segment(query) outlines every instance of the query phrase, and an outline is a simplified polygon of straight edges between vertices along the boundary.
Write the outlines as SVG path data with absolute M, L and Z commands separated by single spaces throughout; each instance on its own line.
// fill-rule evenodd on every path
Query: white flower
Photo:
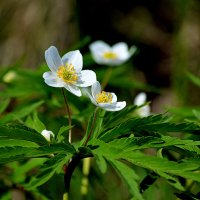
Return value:
M 125 101 L 121 102 L 117 102 L 117 96 L 113 93 L 106 92 L 101 90 L 101 86 L 99 82 L 97 80 L 91 87 L 91 92 L 87 90 L 89 88 L 85 89 L 86 94 L 88 95 L 91 100 L 93 104 L 104 109 L 108 111 L 118 111 L 122 109 L 126 106 L 126 102 Z
M 46 137 L 45 138 L 49 143 L 50 141 L 52 136 L 53 137 L 54 137 L 54 133 L 52 131 L 44 130 L 40 133 L 44 136 L 42 137 Z
M 127 44 L 123 42 L 118 43 L 112 46 L 112 47 L 108 45 L 108 44 L 104 42 L 99 40 L 92 43 L 89 47 L 92 54 L 93 59 L 99 64 L 102 64 L 114 66 L 119 65 L 123 63 L 129 59 L 135 52 L 136 51 L 136 47 L 134 46 L 131 47 L 129 51 Z
M 143 93 L 140 93 L 135 97 L 134 102 L 135 105 L 140 106 L 144 104 L 145 104 L 146 100 L 146 94 L 142 92 Z M 137 110 L 137 113 L 140 115 L 138 116 L 145 117 L 150 115 L 150 106 L 148 105 L 146 105 L 142 107 Z
M 96 75 L 93 71 L 89 70 L 82 70 L 83 62 L 82 56 L 79 50 L 71 51 L 66 54 L 61 58 L 56 47 L 52 46 L 46 50 L 45 53 L 45 58 L 48 65 L 51 71 L 43 73 L 43 78 L 45 79 L 45 83 L 50 86 L 55 87 L 63 87 L 65 88 L 72 93 L 77 96 L 81 96 L 81 92 L 79 88 L 80 87 L 87 87 L 92 85 L 96 80 Z

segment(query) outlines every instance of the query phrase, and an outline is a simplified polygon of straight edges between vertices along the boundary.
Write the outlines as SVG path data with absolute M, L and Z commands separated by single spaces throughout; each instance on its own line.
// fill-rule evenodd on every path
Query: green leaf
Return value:
M 97 164 L 97 166 L 98 166 L 100 170 L 103 174 L 106 173 L 107 169 L 107 165 L 106 161 L 104 157 L 100 155 L 95 155 L 96 160 Z
M 26 116 L 36 109 L 42 104 L 44 103 L 44 101 L 41 101 L 34 103 L 30 105 L 24 107 L 18 110 L 12 111 L 12 113 L 7 114 L 5 117 L 0 120 L 0 124 L 4 124 L 9 122 L 12 121 L 18 120 Z
M 4 146 L 9 147 L 15 146 L 30 147 L 38 147 L 39 145 L 33 142 L 24 140 L 12 139 L 0 139 L 0 147 L 6 147 Z
M 151 148 L 162 148 L 171 146 L 175 146 L 179 148 L 187 150 L 193 152 L 197 154 L 200 154 L 200 150 L 198 147 L 199 144 L 200 146 L 200 141 L 186 140 L 182 140 L 178 138 L 174 137 L 166 136 L 161 136 L 160 138 L 156 137 L 149 136 L 145 137 L 132 137 L 126 138 L 116 139 L 108 143 L 108 144 L 110 147 L 114 147 L 116 146 L 123 151 L 130 151 L 142 149 Z
M 104 118 L 104 122 L 103 126 L 108 129 L 117 126 L 122 123 L 128 120 L 129 118 L 133 117 L 134 112 L 137 108 L 136 104 L 131 106 L 126 107 L 120 111 L 116 112 L 110 112 L 106 113 L 106 116 Z
M 7 107 L 10 102 L 10 99 L 9 98 L 2 100 L 1 98 L 0 111 L 0 115 L 3 111 L 4 113 L 4 111 Z
M 181 191 L 185 191 L 185 189 L 178 180 L 178 178 L 174 177 L 173 176 L 166 173 L 160 171 L 156 171 L 157 175 L 158 174 L 162 177 L 166 179 L 168 183 L 177 189 Z
M 39 133 L 34 130 L 22 125 L 18 124 L 14 125 L 0 125 L 0 140 L 3 139 L 3 140 L 7 139 L 11 139 L 24 140 L 33 142 L 37 144 L 42 145 L 48 144 L 47 140 Z M 6 144 L 5 145 L 6 147 Z
M 18 146 L 8 147 L 1 147 L 0 150 L 1 153 L 0 158 L 0 163 L 7 163 L 12 161 L 21 160 L 29 158 L 39 157 L 52 155 L 53 154 L 74 154 L 75 152 L 75 150 L 73 146 L 69 144 L 51 144 L 53 145 L 37 147 L 36 148 L 32 147 L 22 147 Z
M 107 142 L 114 139 L 118 137 L 121 137 L 125 135 L 129 135 L 132 133 L 134 133 L 141 136 L 158 136 L 162 134 L 160 133 L 177 132 L 182 132 L 189 133 L 193 134 L 200 129 L 200 126 L 194 123 L 188 123 L 188 122 L 176 124 L 170 122 L 171 118 L 166 116 L 167 115 L 158 114 L 160 115 L 152 115 L 147 117 L 141 118 L 136 117 L 129 119 L 125 122 L 119 124 L 119 125 L 107 130 L 104 130 L 101 134 L 99 138 L 102 140 Z
M 29 127 L 35 130 L 40 133 L 47 128 L 45 126 L 38 117 L 36 110 L 33 114 L 33 117 L 29 116 L 28 117 L 26 120 L 25 124 Z
M 163 172 L 179 176 L 196 181 L 200 182 L 200 174 L 196 172 L 194 171 L 199 169 L 200 168 L 198 164 L 192 163 L 186 161 L 179 163 L 177 163 L 173 161 L 169 161 L 166 159 L 164 159 L 152 156 L 145 155 L 141 153 L 137 152 L 131 152 L 126 153 L 123 153 L 120 155 L 117 156 L 120 157 L 138 166 L 146 168 L 154 171 L 157 172 Z M 159 174 L 162 175 L 161 173 Z
M 58 142 L 62 142 L 63 141 L 67 138 L 67 142 L 68 140 L 68 131 L 73 127 L 71 126 L 62 126 L 59 130 L 58 135 L 57 133 L 56 139 Z
M 43 184 L 49 180 L 56 172 L 58 169 L 63 167 L 63 165 L 67 163 L 71 157 L 71 155 L 61 154 L 59 154 L 49 159 L 44 163 L 40 169 L 40 171 L 36 176 L 32 177 L 30 182 L 24 186 L 27 190 L 33 190 L 37 187 Z
M 110 159 L 109 161 L 113 167 L 126 183 L 128 185 L 130 193 L 139 200 L 143 200 L 143 198 L 141 194 L 140 193 L 138 183 L 135 181 L 139 178 L 132 168 L 131 168 L 123 163 L 119 161 Z

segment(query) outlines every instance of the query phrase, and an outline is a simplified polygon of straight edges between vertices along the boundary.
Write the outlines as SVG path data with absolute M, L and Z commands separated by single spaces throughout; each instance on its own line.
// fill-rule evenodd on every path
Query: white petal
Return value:
M 123 42 L 119 42 L 121 43 L 118 43 L 114 45 L 113 46 L 112 48 L 113 52 L 117 54 L 120 60 L 125 60 L 129 58 L 130 56 L 130 55 L 127 44 Z
M 63 87 L 63 81 L 59 78 L 57 77 L 55 73 L 51 72 L 45 72 L 43 75 L 44 80 L 45 78 L 45 83 L 50 86 L 55 87 Z
M 52 72 L 56 72 L 59 66 L 63 65 L 62 64 L 61 58 L 56 47 L 52 46 L 48 48 L 45 52 L 45 58 L 47 63 L 49 67 Z
M 90 50 L 92 54 L 93 59 L 99 64 L 105 64 L 107 63 L 103 57 L 102 57 L 105 52 L 109 52 L 111 51 L 111 47 L 106 43 L 102 41 L 98 40 L 100 41 L 93 42 L 89 47 Z
M 150 115 L 150 106 L 148 105 L 146 105 L 142 107 L 137 110 L 137 113 L 140 115 L 138 116 L 145 117 L 146 117 Z
M 96 82 L 96 76 L 95 72 L 94 72 L 91 70 L 83 70 L 78 74 L 80 74 L 79 77 L 78 83 L 74 85 L 76 85 L 80 87 L 86 87 L 90 86 L 94 83 Z
M 80 90 L 77 86 L 66 84 L 64 84 L 64 87 L 70 92 L 75 95 L 80 97 L 82 95 Z
M 79 50 L 74 50 L 76 51 L 71 51 L 67 53 L 62 57 L 62 61 L 64 64 L 65 65 L 66 63 L 71 64 L 75 67 L 74 68 L 78 74 L 82 69 L 83 65 L 83 60 L 82 55 Z
M 145 103 L 146 101 L 146 94 L 142 92 L 143 93 L 140 93 L 135 97 L 134 102 L 135 105 L 139 106 Z
M 84 95 L 85 93 L 90 99 L 94 105 L 98 106 L 98 105 L 95 99 L 92 97 L 91 92 L 91 87 L 90 89 L 88 88 L 83 88 L 81 89 Z
M 111 93 L 112 95 L 112 103 L 118 102 L 117 101 L 117 95 L 116 97 L 115 93 Z
M 100 105 L 98 106 L 108 111 L 118 111 L 122 109 L 126 106 L 126 102 L 125 101 L 121 102 L 118 102 L 110 104 L 106 103 L 107 104 L 101 103 L 97 104 Z
M 94 83 L 93 84 L 91 88 L 92 95 L 94 99 L 96 99 L 96 95 L 100 93 L 101 91 L 101 86 L 99 82 L 97 81 Z
M 89 47 L 89 48 L 93 54 L 101 54 L 101 56 L 103 52 L 110 51 L 111 49 L 111 47 L 106 43 L 100 40 L 93 42 Z

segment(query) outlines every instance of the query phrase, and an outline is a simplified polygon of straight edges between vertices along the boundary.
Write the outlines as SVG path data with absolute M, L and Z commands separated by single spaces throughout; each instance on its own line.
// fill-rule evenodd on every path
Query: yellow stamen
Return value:
M 107 93 L 104 91 L 102 91 L 102 92 L 96 95 L 96 102 L 99 103 L 112 103 L 112 94 L 107 92 Z
M 60 66 L 58 69 L 57 74 L 59 78 L 61 78 L 64 82 L 73 84 L 77 82 L 78 76 L 78 75 L 75 70 L 73 65 L 71 64 L 66 63 L 66 66 Z
M 107 59 L 116 59 L 118 57 L 116 53 L 110 52 L 105 52 L 103 55 L 104 58 Z

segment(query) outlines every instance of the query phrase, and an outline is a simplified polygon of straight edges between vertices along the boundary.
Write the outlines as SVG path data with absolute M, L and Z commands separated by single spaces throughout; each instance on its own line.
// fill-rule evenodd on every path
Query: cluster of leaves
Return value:
M 96 177 L 95 182 L 100 181 L 105 189 L 110 184 L 101 182 L 108 171 L 112 170 L 113 177 L 116 173 L 123 180 L 124 186 L 129 192 L 128 198 L 136 200 L 151 199 L 155 199 L 155 196 L 148 197 L 150 189 L 161 186 L 159 189 L 163 194 L 162 187 L 170 188 L 172 199 L 176 196 L 181 199 L 199 199 L 200 195 L 198 189 L 200 185 L 200 158 L 199 160 L 200 148 L 199 133 L 200 129 L 198 109 L 193 111 L 192 119 L 184 120 L 181 116 L 179 123 L 171 114 L 159 114 L 141 118 L 136 115 L 138 107 L 132 105 L 116 113 L 108 112 L 98 109 L 95 118 L 95 124 L 93 124 L 94 115 L 92 113 L 93 107 L 84 97 L 80 99 L 69 95 L 69 100 L 73 113 L 73 124 L 77 129 L 73 129 L 73 135 L 76 139 L 70 145 L 67 140 L 68 130 L 72 127 L 64 126 L 67 121 L 63 116 L 63 101 L 58 91 L 46 86 L 43 82 L 41 75 L 47 66 L 43 66 L 35 72 L 22 70 L 13 68 L 16 77 L 9 83 L 2 82 L 1 85 L 3 91 L 0 95 L 1 100 L 0 111 L 1 115 L 0 120 L 0 169 L 3 173 L 0 177 L 0 198 L 4 200 L 11 199 L 12 190 L 23 191 L 27 198 L 32 196 L 32 199 L 61 199 L 64 192 L 64 178 L 65 170 L 63 169 L 70 160 L 76 158 L 93 157 L 97 165 L 92 165 L 91 174 L 89 178 L 91 182 L 90 189 L 93 185 L 93 194 L 95 190 L 92 180 Z M 75 173 L 78 177 L 72 175 L 71 199 L 80 199 L 80 195 L 78 195 L 74 192 L 73 187 L 76 183 L 76 189 L 80 187 L 81 171 L 79 164 Z M 50 144 L 40 133 L 47 128 L 55 132 L 55 137 Z M 84 144 L 91 129 L 94 126 L 93 132 L 87 145 Z M 1 75 L 2 80 L 8 70 L 2 70 Z M 113 76 L 118 76 L 116 71 Z M 54 193 L 53 190 L 60 191 Z M 122 199 L 122 195 L 117 198 Z M 121 84 L 123 87 L 127 84 Z M 168 195 L 167 199 L 171 199 Z M 177 111 L 175 116 L 178 116 Z

